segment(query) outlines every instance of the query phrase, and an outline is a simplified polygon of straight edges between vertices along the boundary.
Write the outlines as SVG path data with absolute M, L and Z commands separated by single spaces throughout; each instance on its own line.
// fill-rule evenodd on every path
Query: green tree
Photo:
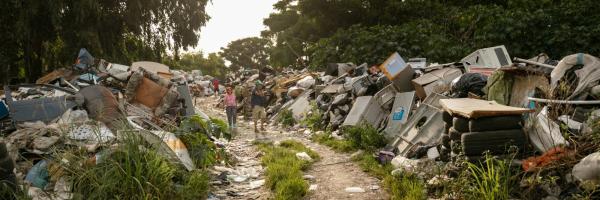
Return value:
M 272 42 L 267 39 L 256 37 L 251 37 L 233 41 L 228 44 L 226 48 L 221 48 L 221 56 L 225 59 L 232 63 L 228 66 L 234 70 L 242 68 L 250 68 L 261 69 L 265 67 L 269 66 L 269 53 L 272 46 Z
M 171 56 L 163 61 L 173 69 L 178 69 L 187 71 L 196 70 L 202 70 L 203 74 L 207 74 L 215 77 L 224 78 L 227 70 L 224 59 L 216 53 L 210 53 L 205 59 L 204 53 L 200 51 L 200 52 L 182 54 L 179 58 L 175 58 L 175 56 Z
M 11 47 L 4 51 L 0 52 L 0 63 L 5 63 L 7 67 L 7 72 L 3 82 L 23 72 L 25 80 L 30 82 L 46 71 L 73 64 L 79 48 L 87 48 L 94 56 L 118 63 L 129 63 L 137 59 L 160 61 L 167 49 L 177 53 L 181 49 L 186 49 L 197 44 L 200 29 L 209 18 L 204 9 L 208 0 L 76 0 L 32 1 L 5 0 L 1 3 L 2 16 L 0 23 L 3 27 L 0 31 L 4 41 L 11 41 L 1 47 Z
M 600 37 L 600 14 L 593 9 L 598 6 L 597 1 L 591 0 L 566 1 L 550 0 L 496 0 L 492 1 L 474 0 L 391 0 L 385 1 L 363 0 L 339 0 L 333 1 L 311 0 L 282 0 L 273 5 L 276 11 L 263 21 L 267 28 L 262 35 L 275 41 L 271 62 L 281 65 L 294 65 L 299 58 L 314 67 L 320 67 L 329 62 L 368 62 L 372 64 L 378 63 L 392 52 L 397 51 L 406 58 L 417 56 L 427 57 L 431 62 L 454 62 L 478 48 L 505 44 L 511 56 L 528 57 L 544 52 L 556 59 L 577 52 L 584 52 L 596 55 L 600 55 L 600 48 L 597 44 Z

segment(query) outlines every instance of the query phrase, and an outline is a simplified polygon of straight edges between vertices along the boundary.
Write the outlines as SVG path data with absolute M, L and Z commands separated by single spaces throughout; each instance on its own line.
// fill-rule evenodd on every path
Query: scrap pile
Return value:
M 65 158 L 59 163 L 52 157 L 66 149 L 79 149 L 89 156 L 88 162 L 98 163 L 110 156 L 115 147 L 122 146 L 124 138 L 131 134 L 142 137 L 147 144 L 158 147 L 160 153 L 175 165 L 189 171 L 197 168 L 185 144 L 179 137 L 186 133 L 177 132 L 183 120 L 198 115 L 212 131 L 218 129 L 207 116 L 194 107 L 188 83 L 194 84 L 199 88 L 212 77 L 201 76 L 200 71 L 189 73 L 169 69 L 167 65 L 151 62 L 135 62 L 128 66 L 93 58 L 86 50 L 81 49 L 75 66 L 56 70 L 37 80 L 36 84 L 10 85 L 4 86 L 2 100 L 0 104 L 1 133 L 0 141 L 1 181 L 7 181 L 13 188 L 24 181 L 29 187 L 29 196 L 36 197 L 31 193 L 40 194 L 50 191 L 50 198 L 70 199 L 69 191 L 60 190 L 58 180 L 64 181 L 65 163 L 74 162 Z
M 406 61 L 396 52 L 382 64 L 370 68 L 366 63 L 359 66 L 348 63 L 331 64 L 326 71 L 314 76 L 315 87 L 304 88 L 301 94 L 288 91 L 289 98 L 281 98 L 287 101 L 277 110 L 290 110 L 298 122 L 317 112 L 320 116 L 322 130 L 331 130 L 331 137 L 341 138 L 343 128 L 367 124 L 377 129 L 387 139 L 388 144 L 380 153 L 383 162 L 392 158 L 417 161 L 421 159 L 435 160 L 442 163 L 453 162 L 463 157 L 472 162 L 484 160 L 486 155 L 490 156 L 515 158 L 526 172 L 536 172 L 546 167 L 566 164 L 568 172 L 562 173 L 561 182 L 573 189 L 577 184 L 567 184 L 566 180 L 598 183 L 600 179 L 593 175 L 600 167 L 597 152 L 599 143 L 597 121 L 600 116 L 600 59 L 586 54 L 576 54 L 565 57 L 558 64 L 543 54 L 530 59 L 510 58 L 505 46 L 496 46 L 475 51 L 458 62 L 445 64 L 429 63 L 423 58 L 413 58 Z M 539 194 L 543 197 L 550 196 L 561 198 L 567 193 L 564 187 L 565 193 Z M 522 188 L 533 189 L 538 186 L 523 184 Z M 564 158 L 572 158 L 569 162 L 560 160 Z

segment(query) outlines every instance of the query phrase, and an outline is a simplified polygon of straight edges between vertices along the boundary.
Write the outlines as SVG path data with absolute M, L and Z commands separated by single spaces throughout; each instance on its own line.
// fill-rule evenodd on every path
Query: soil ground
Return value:
M 337 153 L 328 147 L 312 142 L 303 131 L 289 131 L 277 125 L 266 126 L 265 137 L 259 139 L 275 142 L 291 139 L 301 142 L 319 154 L 322 159 L 314 163 L 310 169 L 305 172 L 305 175 L 311 175 L 316 178 L 308 181 L 312 185 L 316 185 L 316 189 L 309 192 L 305 199 L 324 200 L 353 199 L 360 200 L 371 199 L 375 200 L 382 199 L 389 199 L 389 196 L 382 186 L 382 181 L 369 175 L 361 170 L 361 168 L 350 160 L 350 154 Z M 253 122 L 246 121 L 239 117 L 237 127 L 237 134 L 234 139 L 227 144 L 226 148 L 233 153 L 238 161 L 238 166 L 233 166 L 233 168 L 241 168 L 249 166 L 259 166 L 261 153 L 251 144 L 257 137 L 253 130 Z M 248 189 L 249 182 L 264 179 L 264 170 L 258 170 L 260 174 L 257 178 L 241 183 L 236 183 L 232 182 L 231 185 L 221 185 L 215 187 L 217 191 L 213 191 L 217 198 L 222 199 L 272 199 L 272 193 L 265 187 L 254 189 Z M 217 103 L 216 97 L 203 97 L 197 99 L 197 107 L 208 115 L 215 118 L 226 119 L 224 109 L 216 107 Z M 349 187 L 361 187 L 366 192 L 358 193 L 351 193 L 344 190 Z

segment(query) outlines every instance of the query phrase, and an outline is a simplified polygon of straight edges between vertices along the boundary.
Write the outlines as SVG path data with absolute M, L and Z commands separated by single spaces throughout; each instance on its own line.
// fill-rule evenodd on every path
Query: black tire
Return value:
M 481 156 L 486 150 L 493 154 L 503 154 L 508 151 L 509 146 L 516 146 L 520 152 L 525 148 L 526 143 L 526 139 L 525 135 L 521 129 L 515 129 L 511 130 L 492 131 L 484 132 L 477 132 L 465 133 L 461 135 L 461 140 L 463 147 L 463 153 L 468 156 Z
M 442 135 L 441 139 L 440 137 L 441 145 L 444 147 L 449 149 L 451 147 L 450 144 L 450 136 L 446 135 Z
M 465 118 L 461 117 L 454 117 L 453 122 L 453 128 L 458 131 L 461 132 L 470 132 L 469 127 L 469 120 Z
M 488 117 L 476 119 L 469 120 L 469 128 L 471 132 L 481 132 L 488 131 L 505 130 L 518 129 L 522 128 L 521 121 L 522 123 L 522 119 L 520 115 L 513 115 L 515 116 L 510 116 Z
M 445 123 L 444 126 L 444 134 L 448 135 L 449 133 L 450 128 L 452 128 L 452 124 L 450 123 Z
M 441 111 L 442 113 L 443 121 L 448 124 L 452 124 L 453 122 L 453 117 L 450 115 L 451 114 L 445 111 Z
M 5 157 L 9 157 L 8 155 L 8 151 L 6 146 L 5 143 L 1 142 L 0 143 L 0 160 Z
M 449 136 L 451 141 L 460 141 L 461 139 L 461 135 L 464 134 L 458 131 L 453 128 L 452 127 L 449 131 Z

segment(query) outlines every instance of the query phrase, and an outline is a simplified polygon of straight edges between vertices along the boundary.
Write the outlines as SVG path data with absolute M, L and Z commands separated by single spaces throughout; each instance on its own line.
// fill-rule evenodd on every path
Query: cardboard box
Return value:
M 451 81 L 458 77 L 462 75 L 461 70 L 456 68 L 444 68 L 427 73 L 416 79 L 412 80 L 417 96 L 421 99 L 425 99 L 429 94 L 434 93 L 440 93 L 449 90 Z
M 380 67 L 381 70 L 392 83 L 398 92 L 408 92 L 414 90 L 413 85 L 410 83 L 414 76 L 414 71 L 403 59 L 397 52 L 391 55 Z

